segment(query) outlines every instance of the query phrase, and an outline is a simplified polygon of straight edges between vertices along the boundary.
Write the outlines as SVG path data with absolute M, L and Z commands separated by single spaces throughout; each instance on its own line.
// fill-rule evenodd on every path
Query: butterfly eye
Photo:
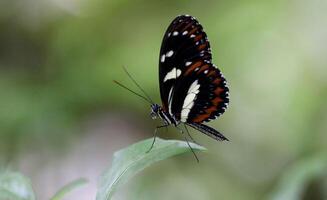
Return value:
M 152 119 L 156 119 L 157 117 L 157 113 L 156 113 L 152 111 L 150 114 L 150 115 Z

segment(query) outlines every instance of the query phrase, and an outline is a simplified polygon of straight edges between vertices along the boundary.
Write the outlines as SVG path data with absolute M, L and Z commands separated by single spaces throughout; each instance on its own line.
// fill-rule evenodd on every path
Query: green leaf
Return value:
M 113 194 L 119 185 L 124 183 L 133 176 L 137 173 L 141 171 L 145 168 L 158 161 L 163 160 L 176 155 L 191 151 L 189 147 L 186 142 L 182 141 L 174 140 L 167 140 L 161 139 L 157 137 L 155 144 L 152 150 L 148 154 L 146 152 L 150 147 L 154 138 L 147 139 L 132 145 L 116 152 L 114 154 L 113 160 L 111 168 L 106 170 L 100 179 L 96 200 L 108 200 L 112 198 Z M 198 150 L 202 151 L 206 150 L 205 148 L 193 143 L 189 143 L 194 150 Z
M 327 165 L 327 160 L 325 155 L 320 155 L 316 156 L 313 156 L 309 158 L 303 159 L 296 163 L 288 169 L 285 172 L 282 176 L 275 189 L 270 195 L 267 199 L 274 200 L 285 200 L 283 199 L 292 200 L 296 200 L 301 199 L 302 195 L 305 190 L 308 183 L 314 179 L 322 176 L 326 175 Z
M 28 178 L 19 173 L 5 171 L 0 173 L 0 199 L 11 200 L 36 200 L 35 195 L 30 182 Z
M 83 186 L 87 184 L 89 182 L 85 179 L 81 178 L 81 179 L 76 180 L 66 185 L 59 190 L 51 199 L 52 200 L 61 200 L 65 195 L 73 190 Z

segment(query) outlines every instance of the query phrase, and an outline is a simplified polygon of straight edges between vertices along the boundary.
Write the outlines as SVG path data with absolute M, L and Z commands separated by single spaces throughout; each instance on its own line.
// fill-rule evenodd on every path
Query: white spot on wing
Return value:
M 188 91 L 188 94 L 193 93 L 197 94 L 199 92 L 198 88 L 199 90 L 200 84 L 198 84 L 198 80 L 197 80 L 193 82 L 190 87 Z
M 192 64 L 192 62 L 187 62 L 186 61 L 185 66 L 188 66 Z
M 166 53 L 166 57 L 171 57 L 174 53 L 171 49 L 170 51 Z
M 185 31 L 181 34 L 184 35 L 185 35 L 189 32 L 187 31 Z
M 161 57 L 161 62 L 163 63 L 165 60 L 165 55 L 164 53 Z
M 167 73 L 164 79 L 164 82 L 171 79 L 175 79 L 179 77 L 181 74 L 181 70 L 179 69 L 176 70 L 176 68 L 174 68 L 169 72 Z
M 173 36 L 177 36 L 179 33 L 176 31 L 174 31 L 173 34 Z
M 190 110 L 191 109 L 183 109 L 181 113 L 181 120 L 182 122 L 186 122 L 188 114 L 189 114 Z
M 208 72 L 208 70 L 206 70 L 205 69 L 204 74 L 207 74 Z
M 171 107 L 172 103 L 172 99 L 171 94 L 172 96 L 173 87 L 171 87 L 168 97 L 169 105 L 168 106 L 170 115 L 172 116 L 173 114 L 171 108 L 172 110 L 172 105 Z
M 200 84 L 198 84 L 198 80 L 195 80 L 191 85 L 188 91 L 183 104 L 182 109 L 181 116 L 181 120 L 182 122 L 186 122 L 187 119 L 190 111 L 194 104 L 194 102 L 198 93 L 199 93 Z
M 194 38 L 195 36 L 193 33 L 190 37 L 190 38 Z
M 196 95 L 195 93 L 190 93 L 189 95 L 189 92 L 185 99 L 183 105 L 183 110 L 184 108 L 186 109 L 190 109 L 193 105 L 193 100 L 195 99 Z

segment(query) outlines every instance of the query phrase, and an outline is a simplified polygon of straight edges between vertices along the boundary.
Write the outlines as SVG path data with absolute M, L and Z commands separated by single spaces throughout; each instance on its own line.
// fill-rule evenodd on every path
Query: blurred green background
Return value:
M 208 154 L 200 154 L 200 164 L 189 154 L 161 162 L 143 172 L 118 192 L 115 199 L 240 199 L 244 200 L 263 199 L 285 200 L 300 199 L 327 199 L 326 153 L 327 149 L 327 55 L 327 1 L 321 0 L 262 1 L 258 0 L 153 1 L 113 0 L 0 0 L 0 163 L 2 168 L 16 169 L 30 177 L 39 199 L 47 199 L 65 183 L 79 177 L 86 177 L 92 181 L 89 185 L 67 199 L 94 199 L 97 179 L 103 169 L 110 164 L 112 153 L 135 142 L 152 136 L 154 128 L 159 122 L 152 121 L 149 116 L 150 107 L 137 97 L 118 87 L 111 81 L 116 79 L 135 89 L 121 68 L 126 65 L 130 72 L 153 98 L 160 103 L 158 76 L 159 49 L 164 32 L 172 19 L 179 14 L 189 14 L 196 17 L 204 27 L 211 43 L 214 63 L 222 70 L 230 85 L 231 103 L 226 113 L 216 121 L 208 123 L 222 132 L 231 142 L 219 143 L 196 131 L 191 132 L 196 141 L 209 149 Z M 159 136 L 166 138 L 183 138 L 171 127 L 168 132 L 162 131 Z

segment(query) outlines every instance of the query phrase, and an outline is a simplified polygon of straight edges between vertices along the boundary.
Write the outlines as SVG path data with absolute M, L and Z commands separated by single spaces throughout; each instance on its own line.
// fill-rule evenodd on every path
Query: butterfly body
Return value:
M 175 119 L 174 116 L 172 116 L 168 113 L 162 109 L 162 107 L 157 104 L 152 104 L 151 107 L 151 115 L 152 119 L 160 118 L 164 123 L 164 125 L 172 125 L 176 126 L 180 124 L 180 122 Z
M 180 15 L 172 21 L 164 35 L 160 52 L 159 61 L 159 81 L 162 106 L 153 103 L 151 114 L 152 118 L 160 117 L 163 121 L 164 125 L 173 125 L 178 126 L 181 122 L 196 129 L 217 140 L 228 140 L 224 136 L 214 129 L 203 124 L 203 122 L 207 122 L 218 117 L 226 111 L 229 100 L 229 90 L 225 79 L 220 70 L 212 63 L 212 59 L 210 45 L 207 36 L 202 27 L 196 19 L 188 15 Z

